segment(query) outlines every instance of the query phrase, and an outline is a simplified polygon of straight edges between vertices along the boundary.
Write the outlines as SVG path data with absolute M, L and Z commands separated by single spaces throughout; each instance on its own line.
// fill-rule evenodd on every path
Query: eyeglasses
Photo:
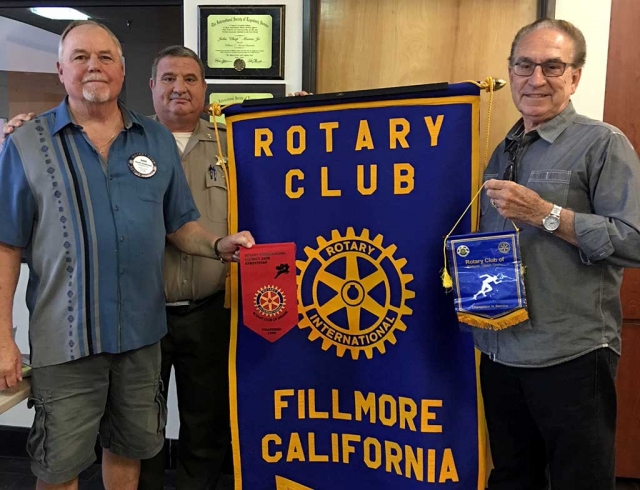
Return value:
M 503 173 L 502 180 L 517 182 L 517 168 L 516 164 L 517 154 L 519 150 L 520 146 L 518 140 L 512 138 L 507 145 L 506 150 L 508 157 L 508 163 Z
M 513 66 L 513 71 L 515 75 L 522 76 L 531 76 L 534 72 L 537 66 L 541 66 L 544 76 L 549 77 L 558 77 L 563 75 L 568 65 L 569 66 L 574 66 L 573 64 L 556 61 L 547 61 L 540 63 L 535 63 L 531 61 L 523 60 L 521 61 L 517 61 Z

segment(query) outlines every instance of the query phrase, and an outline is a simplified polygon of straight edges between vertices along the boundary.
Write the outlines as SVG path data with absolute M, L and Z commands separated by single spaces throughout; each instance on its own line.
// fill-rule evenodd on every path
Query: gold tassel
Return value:
M 522 308 L 501 317 L 492 319 L 477 316 L 472 314 L 459 312 L 457 315 L 459 322 L 469 325 L 473 327 L 491 330 L 502 330 L 518 324 L 529 319 L 528 313 L 526 309 Z
M 447 263 L 446 242 L 458 225 L 480 194 L 486 182 L 485 182 L 476 193 L 473 198 L 448 234 L 444 237 L 443 244 L 443 261 L 444 265 L 443 270 L 441 277 L 443 287 L 449 292 L 453 289 L 453 282 L 451 277 L 447 269 Z
M 441 273 L 442 284 L 445 289 L 449 290 L 453 288 L 453 283 L 452 278 L 445 267 L 443 270 L 442 275 Z

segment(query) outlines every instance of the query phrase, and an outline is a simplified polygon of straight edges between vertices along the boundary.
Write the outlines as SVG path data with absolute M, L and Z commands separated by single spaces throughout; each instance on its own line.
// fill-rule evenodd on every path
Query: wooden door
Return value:
M 627 269 L 625 275 L 622 291 L 623 314 L 624 320 L 622 335 L 622 356 L 620 362 L 617 381 L 618 393 L 618 424 L 616 450 L 616 476 L 640 479 L 640 269 Z M 637 48 L 637 25 L 640 18 L 640 2 L 636 0 L 613 0 L 612 5 L 604 115 L 604 120 L 620 128 L 629 138 L 637 151 L 640 147 L 640 120 L 637 114 L 637 102 L 640 95 L 640 73 L 636 68 L 640 63 L 640 52 Z
M 319 93 L 326 93 L 442 82 L 459 82 L 467 80 L 483 80 L 488 76 L 508 80 L 508 58 L 511 41 L 519 28 L 535 20 L 538 12 L 538 0 L 393 0 L 321 0 L 318 30 L 318 47 L 317 88 Z M 495 93 L 491 122 L 490 152 L 503 139 L 508 130 L 520 116 L 512 103 L 509 88 Z M 483 96 L 481 108 L 481 134 L 484 141 L 488 96 Z

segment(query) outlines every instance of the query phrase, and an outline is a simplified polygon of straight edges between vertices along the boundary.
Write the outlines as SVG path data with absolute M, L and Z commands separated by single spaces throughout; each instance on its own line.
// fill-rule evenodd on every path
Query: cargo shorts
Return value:
M 61 364 L 32 369 L 32 392 L 27 405 L 35 408 L 35 418 L 27 440 L 27 451 L 31 457 L 31 469 L 38 478 L 50 484 L 58 484 L 73 480 L 96 460 L 95 447 L 98 434 L 102 446 L 117 455 L 134 460 L 151 458 L 163 448 L 167 411 L 160 375 L 160 342 L 149 346 L 119 354 L 98 354 Z

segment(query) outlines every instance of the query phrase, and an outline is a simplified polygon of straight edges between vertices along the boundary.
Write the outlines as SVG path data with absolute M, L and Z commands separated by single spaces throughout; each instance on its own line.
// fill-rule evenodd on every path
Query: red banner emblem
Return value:
M 258 334 L 269 341 L 274 342 L 283 336 L 298 323 L 296 272 L 295 259 L 296 247 L 294 243 L 279 243 L 256 245 L 250 249 L 240 249 L 240 269 L 243 311 L 243 320 L 245 325 Z

